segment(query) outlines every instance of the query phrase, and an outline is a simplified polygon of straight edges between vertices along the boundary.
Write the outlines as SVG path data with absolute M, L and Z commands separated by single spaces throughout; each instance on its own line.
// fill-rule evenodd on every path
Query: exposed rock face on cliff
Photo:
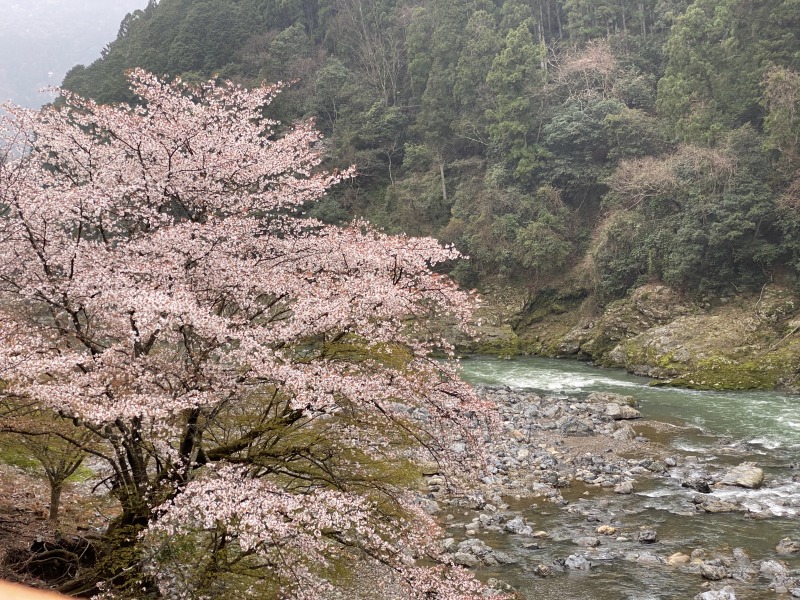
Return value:
M 794 290 L 774 284 L 767 285 L 758 294 L 690 300 L 664 285 L 648 284 L 637 289 L 630 297 L 613 302 L 601 309 L 591 305 L 592 297 L 579 291 L 564 293 L 546 292 L 531 300 L 515 322 L 513 344 L 522 352 L 590 360 L 604 366 L 624 368 L 631 372 L 661 380 L 666 384 L 705 389 L 748 389 L 781 387 L 796 388 L 800 382 L 800 297 Z

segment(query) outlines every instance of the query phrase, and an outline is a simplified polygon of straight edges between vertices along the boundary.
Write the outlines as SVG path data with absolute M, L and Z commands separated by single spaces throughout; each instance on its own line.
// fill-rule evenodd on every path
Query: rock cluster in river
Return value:
M 645 473 L 664 471 L 665 465 L 658 461 L 620 458 L 613 450 L 630 449 L 640 443 L 628 422 L 641 417 L 632 398 L 615 394 L 594 393 L 583 399 L 560 397 L 545 397 L 529 392 L 484 388 L 478 393 L 497 404 L 504 434 L 487 440 L 490 463 L 482 484 L 489 497 L 499 495 L 522 496 L 544 496 L 558 504 L 564 503 L 559 490 L 574 481 L 613 489 L 620 494 L 633 493 L 635 477 Z M 465 446 L 458 442 L 450 449 L 456 452 L 463 451 Z M 437 500 L 446 497 L 442 488 L 435 495 Z
M 568 537 L 576 549 L 530 567 L 532 573 L 543 578 L 559 571 L 590 570 L 597 561 L 625 560 L 649 567 L 672 568 L 695 576 L 712 588 L 695 597 L 704 600 L 736 598 L 728 581 L 767 585 L 775 591 L 800 595 L 800 583 L 781 561 L 752 561 L 744 550 L 737 548 L 730 554 L 662 552 L 658 530 L 653 529 L 627 530 L 613 511 L 614 493 L 568 502 L 561 495 L 565 488 L 580 483 L 619 494 L 632 494 L 641 478 L 658 477 L 671 478 L 677 488 L 687 488 L 686 508 L 709 513 L 747 511 L 756 516 L 773 516 L 750 501 L 747 492 L 769 484 L 761 468 L 747 461 L 731 467 L 716 467 L 691 456 L 678 457 L 638 436 L 633 428 L 640 415 L 633 398 L 612 394 L 593 393 L 584 398 L 544 397 L 534 393 L 507 389 L 481 388 L 478 393 L 496 404 L 504 435 L 487 440 L 489 463 L 478 493 L 468 496 L 452 496 L 442 476 L 430 476 L 428 500 L 432 510 L 447 510 L 446 520 L 467 538 L 459 542 L 450 537 L 443 546 L 456 564 L 474 568 L 514 563 L 515 555 L 493 549 L 478 537 L 484 534 L 516 536 L 515 546 L 534 552 L 545 549 L 551 536 L 563 542 L 565 531 L 543 532 L 506 504 L 504 499 L 541 497 L 584 520 L 585 526 Z M 777 541 L 776 552 L 789 556 L 800 552 L 800 544 L 790 539 Z M 466 443 L 457 442 L 451 451 L 465 452 Z M 470 517 L 461 522 L 456 514 Z
M 701 462 L 696 457 L 688 456 L 683 459 L 680 465 L 670 469 L 670 476 L 679 481 L 682 487 L 699 492 L 690 498 L 696 510 L 708 513 L 729 513 L 734 512 L 745 513 L 754 518 L 789 517 L 800 515 L 800 497 L 795 494 L 773 495 L 771 500 L 769 494 L 763 495 L 748 493 L 754 490 L 768 491 L 787 482 L 767 479 L 762 468 L 751 462 L 744 462 L 731 467 L 717 467 Z
M 447 538 L 443 543 L 443 549 L 451 553 L 453 562 L 456 564 L 469 567 L 474 567 L 482 565 L 488 566 L 492 566 L 500 564 L 509 564 L 515 562 L 507 553 L 495 550 L 490 547 L 482 541 L 475 538 L 471 538 L 464 540 L 457 544 L 453 538 Z

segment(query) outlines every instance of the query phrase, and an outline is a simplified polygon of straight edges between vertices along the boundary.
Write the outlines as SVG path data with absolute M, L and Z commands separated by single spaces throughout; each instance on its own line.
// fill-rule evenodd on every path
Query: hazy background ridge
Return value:
M 48 95 L 37 92 L 43 87 L 59 85 L 67 71 L 76 64 L 88 64 L 98 58 L 105 45 L 116 38 L 121 20 L 128 12 L 146 7 L 148 0 L 0 0 L 0 102 L 10 101 L 24 106 L 37 107 L 49 100 Z

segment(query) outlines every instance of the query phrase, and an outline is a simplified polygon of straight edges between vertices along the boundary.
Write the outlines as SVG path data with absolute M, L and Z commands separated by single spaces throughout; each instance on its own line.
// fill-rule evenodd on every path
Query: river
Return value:
M 691 500 L 698 492 L 679 486 L 684 471 L 673 468 L 668 476 L 637 483 L 636 493 L 625 497 L 594 488 L 574 487 L 563 494 L 571 503 L 563 509 L 541 502 L 507 500 L 528 520 L 551 535 L 541 548 L 531 548 L 530 538 L 497 533 L 480 535 L 489 545 L 508 552 L 519 561 L 514 565 L 483 569 L 480 574 L 509 582 L 528 599 L 586 600 L 690 598 L 706 589 L 700 575 L 664 565 L 645 565 L 635 557 L 645 551 L 663 558 L 675 552 L 689 553 L 700 548 L 709 556 L 731 556 L 733 548 L 743 548 L 757 569 L 759 560 L 782 560 L 794 574 L 800 567 L 798 556 L 778 556 L 774 546 L 784 537 L 800 540 L 800 483 L 794 481 L 800 456 L 800 398 L 777 392 L 708 392 L 649 386 L 649 380 L 615 370 L 602 370 L 581 362 L 534 358 L 500 359 L 472 358 L 463 361 L 463 377 L 471 383 L 536 391 L 552 395 L 578 396 L 594 391 L 615 392 L 636 397 L 644 418 L 674 425 L 675 434 L 665 434 L 634 426 L 642 436 L 659 436 L 682 465 L 688 460 L 711 470 L 752 460 L 766 471 L 766 484 L 759 490 L 728 488 L 713 493 L 722 500 L 734 499 L 748 508 L 748 513 L 710 514 L 695 510 Z M 595 534 L 596 523 L 587 522 L 586 514 L 596 510 L 613 514 L 623 533 L 648 528 L 658 530 L 659 542 L 646 547 L 631 541 L 604 538 L 598 549 L 578 548 L 574 542 L 577 537 Z M 544 578 L 532 574 L 537 564 L 549 564 L 575 553 L 587 555 L 593 566 L 588 572 L 569 571 Z M 759 600 L 777 596 L 766 588 L 770 581 L 754 576 L 746 581 L 724 580 L 713 585 L 732 584 L 739 598 Z

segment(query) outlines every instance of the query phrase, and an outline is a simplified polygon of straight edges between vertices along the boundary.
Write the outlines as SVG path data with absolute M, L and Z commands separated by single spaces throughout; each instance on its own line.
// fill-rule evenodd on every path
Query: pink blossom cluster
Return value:
M 378 563 L 392 566 L 413 591 L 408 597 L 422 597 L 435 586 L 444 590 L 436 598 L 479 597 L 480 585 L 458 571 L 409 567 L 400 558 L 410 553 L 432 554 L 427 538 L 396 522 L 385 522 L 374 503 L 346 485 L 303 484 L 297 472 L 273 457 L 269 468 L 226 468 L 266 454 L 277 427 L 326 431 L 326 453 L 359 475 L 357 455 L 384 461 L 434 459 L 449 476 L 481 467 L 476 419 L 492 425 L 492 409 L 459 379 L 456 365 L 430 358 L 433 349 L 453 350 L 428 324 L 446 315 L 465 325 L 475 300 L 430 268 L 460 255 L 430 239 L 389 236 L 359 220 L 339 229 L 304 217 L 302 209 L 351 172 L 331 173 L 320 170 L 319 135 L 307 121 L 284 128 L 262 115 L 280 86 L 245 89 L 228 83 L 191 86 L 136 70 L 129 77 L 141 102 L 135 106 L 105 106 L 64 91 L 59 106 L 36 111 L 9 106 L 0 126 L 0 144 L 7 150 L 0 166 L 0 377 L 8 384 L 6 392 L 25 396 L 91 430 L 98 439 L 92 451 L 112 468 L 111 486 L 126 514 L 152 518 L 152 535 L 205 531 L 222 523 L 234 534 L 241 553 L 259 552 L 276 579 L 290 581 L 293 598 L 321 597 L 325 561 L 350 543 Z M 451 456 L 449 446 L 460 439 L 476 442 L 470 460 Z M 408 501 L 400 504 L 416 525 L 433 526 Z M 313 448 L 301 456 L 307 463 L 329 460 L 313 456 Z M 358 347 L 357 356 L 336 349 Z
M 484 587 L 465 571 L 458 568 L 421 568 L 415 565 L 415 558 L 444 561 L 438 548 L 439 528 L 431 518 L 415 508 L 409 498 L 398 497 L 394 501 L 414 518 L 410 521 L 387 516 L 376 522 L 374 518 L 376 507 L 369 499 L 350 493 L 326 489 L 310 490 L 303 494 L 292 493 L 265 480 L 249 478 L 241 469 L 223 467 L 190 483 L 179 497 L 161 508 L 160 517 L 145 534 L 145 541 L 165 556 L 173 556 L 174 552 L 168 550 L 172 539 L 198 532 L 225 532 L 229 544 L 235 544 L 238 551 L 268 565 L 274 578 L 280 580 L 282 596 L 306 600 L 330 598 L 332 585 L 316 576 L 319 570 L 330 566 L 331 561 L 344 558 L 356 563 L 364 556 L 371 558 L 406 598 L 452 600 L 480 597 Z M 156 577 L 166 597 L 175 589 L 185 590 L 191 598 L 193 581 L 183 565 L 163 564 L 170 559 L 161 558 Z

